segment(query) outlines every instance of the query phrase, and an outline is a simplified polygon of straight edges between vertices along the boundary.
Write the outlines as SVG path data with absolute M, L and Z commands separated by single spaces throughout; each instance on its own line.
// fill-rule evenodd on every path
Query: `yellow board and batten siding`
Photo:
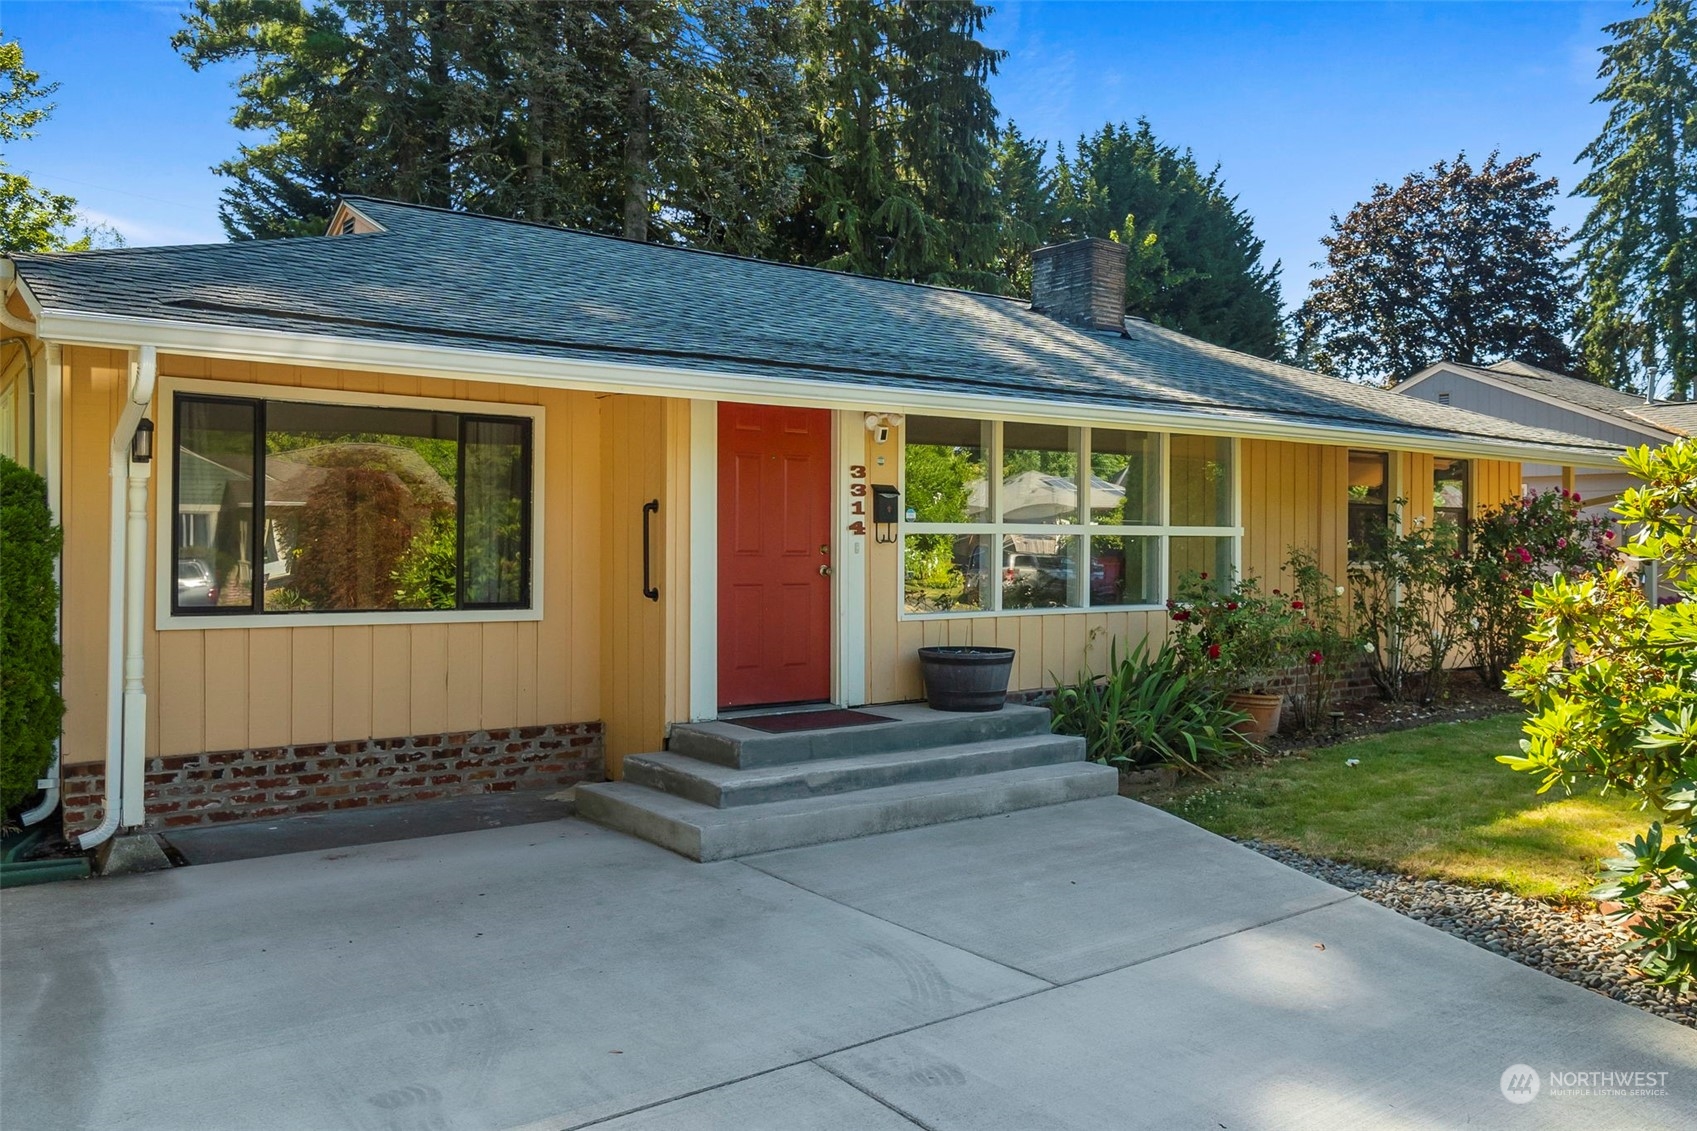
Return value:
M 161 376 L 384 395 L 539 405 L 544 411 L 543 618 L 537 621 L 154 630 L 157 584 L 147 588 L 146 639 L 149 756 L 601 720 L 610 771 L 616 775 L 623 755 L 661 747 L 667 724 L 689 716 L 690 405 L 688 401 L 164 355 Z M 96 762 L 105 755 L 110 504 L 109 447 L 124 395 L 129 357 L 122 351 L 67 346 L 63 354 L 65 761 Z M 1039 688 L 1105 666 L 1109 643 L 1163 638 L 1168 622 L 1162 609 L 903 619 L 900 544 L 868 541 L 867 698 L 872 704 L 920 698 L 916 649 L 929 644 L 996 644 L 1016 648 L 1015 689 Z M 1238 447 L 1244 570 L 1265 579 L 1276 579 L 1292 545 L 1318 548 L 1327 571 L 1342 579 L 1346 562 L 1347 448 L 1245 439 Z M 1515 462 L 1473 461 L 1473 502 L 1484 506 L 1517 495 L 1521 471 Z M 1409 516 L 1430 513 L 1431 456 L 1398 455 L 1393 486 L 1410 499 Z M 652 522 L 650 581 L 662 591 L 658 603 L 642 596 L 641 507 L 650 498 L 661 502 Z M 878 447 L 867 436 L 867 465 L 900 452 L 900 432 Z M 155 544 L 172 519 L 154 508 L 150 529 Z M 155 485 L 172 464 L 164 451 L 155 463 Z
M 617 778 L 625 754 L 662 749 L 667 722 L 687 718 L 689 698 L 689 613 L 688 554 L 690 527 L 688 500 L 690 401 L 624 396 L 601 399 L 605 472 L 600 557 L 605 596 L 603 633 L 599 643 L 603 669 L 602 712 L 609 773 Z M 642 508 L 648 501 L 659 501 L 659 511 L 650 516 L 649 583 L 660 592 L 656 601 L 643 594 Z
M 666 721 L 687 698 L 687 507 L 672 501 L 686 499 L 688 402 L 315 368 L 161 356 L 160 376 L 388 395 L 505 402 L 543 407 L 544 520 L 539 564 L 545 611 L 541 620 L 419 624 L 154 630 L 157 584 L 147 586 L 146 637 L 149 756 L 602 720 L 610 760 L 637 749 L 656 749 Z M 126 387 L 128 356 L 122 351 L 67 347 L 64 352 L 64 614 L 66 715 L 63 748 L 67 763 L 105 758 L 110 497 L 109 446 Z M 664 521 L 654 531 L 667 599 L 659 606 L 640 598 L 640 524 L 616 508 L 628 497 L 661 498 Z M 150 564 L 170 520 L 150 501 Z M 170 473 L 170 455 L 162 452 L 154 464 L 155 480 Z M 604 592 L 606 570 L 633 567 Z
M 900 543 L 871 545 L 867 678 L 872 703 L 916 699 L 923 695 L 916 653 L 921 646 L 976 644 L 1016 648 L 1016 659 L 1009 687 L 1022 691 L 1054 686 L 1056 679 L 1071 680 L 1084 670 L 1100 674 L 1105 668 L 1111 641 L 1117 641 L 1121 656 L 1139 639 L 1164 640 L 1169 621 L 1164 610 L 1137 610 L 903 618 Z M 1289 576 L 1282 569 L 1293 547 L 1314 548 L 1324 569 L 1341 584 L 1347 576 L 1348 447 L 1245 438 L 1238 445 L 1243 573 L 1261 579 L 1265 588 L 1284 588 Z M 1473 460 L 1473 500 L 1476 507 L 1511 499 L 1519 493 L 1520 466 L 1514 462 Z M 1398 456 L 1401 488 L 1410 498 L 1408 516 L 1431 515 L 1432 456 L 1404 452 Z

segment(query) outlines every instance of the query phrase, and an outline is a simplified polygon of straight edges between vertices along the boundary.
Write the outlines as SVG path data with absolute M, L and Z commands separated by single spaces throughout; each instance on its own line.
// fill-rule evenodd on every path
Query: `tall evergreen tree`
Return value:
M 268 135 L 217 168 L 231 178 L 220 211 L 226 228 L 234 238 L 303 234 L 321 230 L 338 193 L 361 192 L 647 238 L 674 238 L 756 253 L 769 241 L 772 221 L 793 203 L 799 175 L 791 154 L 800 135 L 788 1 L 765 6 L 734 0 L 499 0 L 334 0 L 309 6 L 302 0 L 198 0 L 174 42 L 191 66 L 241 58 L 251 66 L 239 81 L 234 124 Z
M 1140 119 L 1136 128 L 1108 123 L 1094 134 L 1079 138 L 1071 156 L 1061 150 L 1055 170 L 1052 239 L 1114 236 L 1134 245 L 1128 264 L 1127 311 L 1221 345 L 1266 357 L 1278 357 L 1284 348 L 1279 265 L 1262 265 L 1263 242 L 1254 235 L 1252 219 L 1225 190 L 1217 168 L 1203 173 L 1191 152 L 1159 141 L 1147 121 Z
M 1595 201 L 1578 234 L 1578 261 L 1585 281 L 1579 346 L 1587 370 L 1620 387 L 1638 386 L 1688 399 L 1697 396 L 1697 24 L 1691 0 L 1655 0 L 1644 15 L 1607 26 L 1613 41 L 1602 49 L 1604 89 L 1595 99 L 1610 106 L 1604 130 L 1579 156 L 1592 167 L 1574 191 Z
M 1559 254 L 1567 234 L 1550 223 L 1556 180 L 1538 178 L 1532 154 L 1501 162 L 1495 152 L 1476 171 L 1464 155 L 1408 176 L 1396 189 L 1382 183 L 1344 218 L 1332 217 L 1333 232 L 1325 238 L 1328 272 L 1311 283 L 1309 297 L 1298 313 L 1303 358 L 1325 371 L 1372 383 L 1401 381 L 1440 359 L 1480 365 L 1511 358 L 1562 371 L 1571 361 L 1564 333 L 1571 323 L 1572 289 Z
M 969 0 L 904 3 L 897 0 L 802 0 L 802 85 L 810 118 L 800 203 L 780 228 L 781 254 L 793 260 L 866 274 L 1000 290 L 1002 283 L 993 270 L 998 241 L 997 207 L 992 178 L 996 115 L 986 82 L 1004 55 L 977 42 L 989 9 Z
M 993 181 L 998 220 L 999 245 L 992 268 L 1014 294 L 1029 294 L 1031 282 L 1031 251 L 1046 242 L 1055 225 L 1054 205 L 1055 173 L 1045 165 L 1046 143 L 1025 137 L 1011 120 L 1000 132 L 994 152 Z

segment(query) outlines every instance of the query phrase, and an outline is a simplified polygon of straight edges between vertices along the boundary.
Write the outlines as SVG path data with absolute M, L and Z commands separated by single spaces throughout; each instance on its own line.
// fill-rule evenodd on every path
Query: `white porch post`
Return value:
M 690 601 L 689 716 L 694 721 L 715 719 L 718 714 L 718 524 L 717 513 L 718 485 L 718 419 L 717 402 L 706 400 L 691 401 L 690 440 L 690 562 L 689 593 Z
M 868 531 L 872 528 L 871 515 L 873 468 L 867 465 L 867 432 L 864 413 L 839 410 L 834 414 L 836 467 L 833 476 L 833 536 L 832 540 L 834 668 L 833 701 L 849 708 L 867 703 L 866 657 L 868 564 L 868 534 L 853 534 L 849 526 L 858 519 Z M 851 482 L 866 484 L 862 515 L 852 515 Z

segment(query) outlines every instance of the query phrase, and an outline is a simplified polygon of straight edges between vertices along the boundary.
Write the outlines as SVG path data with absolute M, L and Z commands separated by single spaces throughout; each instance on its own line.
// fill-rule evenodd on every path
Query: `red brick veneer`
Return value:
M 148 758 L 145 777 L 146 824 L 153 829 L 275 817 L 492 792 L 554 788 L 604 778 L 602 725 L 591 722 L 351 741 Z M 67 836 L 97 826 L 103 811 L 104 766 L 100 763 L 75 763 L 62 767 L 62 792 Z

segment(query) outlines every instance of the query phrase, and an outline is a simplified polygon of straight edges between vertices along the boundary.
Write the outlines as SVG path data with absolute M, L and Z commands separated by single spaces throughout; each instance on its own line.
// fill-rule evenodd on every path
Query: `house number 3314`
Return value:
M 867 470 L 864 465 L 851 465 L 849 469 L 849 478 L 850 512 L 853 517 L 848 529 L 855 535 L 865 535 L 865 498 L 869 490 L 866 483 Z

